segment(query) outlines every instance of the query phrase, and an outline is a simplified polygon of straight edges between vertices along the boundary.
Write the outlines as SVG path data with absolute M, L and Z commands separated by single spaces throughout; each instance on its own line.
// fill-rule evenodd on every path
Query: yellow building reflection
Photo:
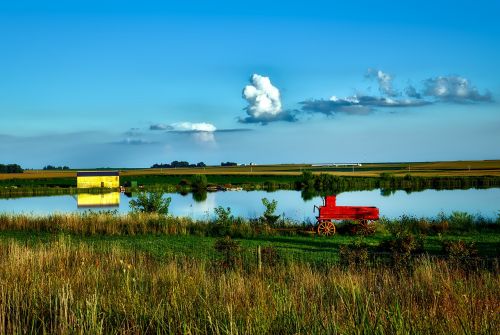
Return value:
M 111 193 L 95 194 L 79 193 L 77 196 L 77 205 L 79 208 L 84 207 L 118 207 L 120 202 L 120 192 L 109 192 Z

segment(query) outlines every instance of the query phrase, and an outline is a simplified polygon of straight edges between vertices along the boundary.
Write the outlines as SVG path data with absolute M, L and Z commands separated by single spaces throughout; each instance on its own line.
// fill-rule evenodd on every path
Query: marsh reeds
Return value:
M 449 266 L 446 262 L 420 258 L 411 272 L 399 272 L 388 267 L 348 269 L 338 266 L 319 269 L 302 263 L 264 265 L 262 272 L 239 268 L 229 270 L 220 268 L 218 263 L 208 260 L 195 260 L 181 256 L 164 259 L 155 259 L 145 253 L 133 253 L 111 245 L 106 249 L 95 249 L 91 246 L 74 242 L 67 236 L 63 235 L 51 243 L 27 246 L 11 241 L 0 244 L 0 334 L 30 333 L 75 334 L 149 333 L 196 334 L 301 334 L 496 334 L 500 326 L 500 279 L 497 273 L 478 271 L 465 274 L 459 269 Z

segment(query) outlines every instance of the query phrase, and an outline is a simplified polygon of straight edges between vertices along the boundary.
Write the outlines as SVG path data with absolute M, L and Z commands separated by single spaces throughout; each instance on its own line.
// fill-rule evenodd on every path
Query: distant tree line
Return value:
M 221 166 L 237 166 L 237 163 L 233 162 L 221 162 Z
M 43 167 L 43 170 L 68 170 L 71 169 L 67 166 L 56 166 L 48 165 Z
M 185 161 L 172 161 L 170 164 L 166 163 L 154 164 L 150 167 L 153 168 L 179 168 L 198 167 L 204 167 L 207 165 L 203 162 L 200 162 L 196 164 L 190 164 L 189 162 Z
M 3 165 L 5 164 L 0 164 L 0 173 L 23 173 L 24 170 L 17 164 L 9 164 Z

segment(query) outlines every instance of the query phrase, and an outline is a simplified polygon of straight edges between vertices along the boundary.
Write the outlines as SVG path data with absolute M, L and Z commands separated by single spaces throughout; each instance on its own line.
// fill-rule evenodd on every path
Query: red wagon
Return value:
M 336 195 L 325 197 L 323 206 L 315 206 L 313 207 L 318 208 L 319 214 L 316 218 L 317 220 L 317 231 L 319 235 L 325 235 L 327 236 L 335 234 L 336 228 L 333 221 L 350 220 L 358 221 L 361 225 L 367 225 L 369 221 L 378 220 L 379 218 L 379 210 L 377 207 L 369 206 L 336 206 Z

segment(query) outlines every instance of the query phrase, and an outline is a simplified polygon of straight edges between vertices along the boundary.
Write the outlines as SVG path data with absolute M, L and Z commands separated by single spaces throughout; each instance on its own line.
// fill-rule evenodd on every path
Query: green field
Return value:
M 364 163 L 360 166 L 348 167 L 342 166 L 336 167 L 314 166 L 310 164 L 282 164 L 270 165 L 238 166 L 230 167 L 210 166 L 202 168 L 149 169 L 127 169 L 117 168 L 122 176 L 161 175 L 190 175 L 195 174 L 218 175 L 274 176 L 278 175 L 285 176 L 296 176 L 307 170 L 317 173 L 323 172 L 343 176 L 353 176 L 378 177 L 382 172 L 397 176 L 409 175 L 430 177 L 441 176 L 500 176 L 500 160 L 488 160 L 486 161 L 461 161 L 439 162 L 411 162 L 389 163 Z M 0 180 L 5 179 L 52 179 L 64 178 L 71 179 L 76 177 L 76 170 L 68 171 L 28 170 L 20 174 L 0 174 Z

